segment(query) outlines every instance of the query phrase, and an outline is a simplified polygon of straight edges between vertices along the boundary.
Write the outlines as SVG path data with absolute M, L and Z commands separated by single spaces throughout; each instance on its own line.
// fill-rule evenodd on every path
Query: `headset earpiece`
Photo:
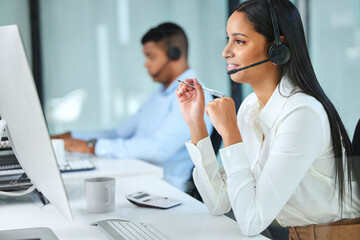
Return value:
M 177 47 L 173 45 L 169 37 L 165 31 L 163 29 L 159 28 L 158 27 L 159 33 L 160 31 L 162 35 L 168 46 L 167 56 L 168 56 L 170 60 L 178 60 L 181 56 L 181 52 L 180 48 Z
M 272 62 L 276 65 L 283 65 L 287 63 L 289 61 L 290 57 L 290 53 L 289 49 L 286 45 L 281 43 L 279 44 L 274 43 L 274 44 L 271 45 L 269 49 L 269 57 Z
M 270 14 L 272 22 L 274 33 L 275 43 L 270 46 L 268 51 L 269 57 L 272 62 L 277 65 L 283 65 L 287 63 L 289 61 L 290 57 L 290 51 L 288 47 L 280 41 L 280 34 L 277 16 L 275 10 L 272 5 L 270 0 L 268 0 L 270 10 Z
M 178 60 L 180 58 L 181 54 L 181 50 L 179 48 L 172 45 L 169 46 L 168 55 L 169 59 L 174 60 Z

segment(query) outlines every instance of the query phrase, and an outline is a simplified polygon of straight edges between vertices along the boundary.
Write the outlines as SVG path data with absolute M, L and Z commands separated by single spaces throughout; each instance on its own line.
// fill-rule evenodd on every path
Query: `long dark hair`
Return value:
M 296 7 L 288 0 L 272 0 L 272 5 L 275 10 L 278 19 L 280 31 L 280 35 L 284 36 L 286 45 L 289 47 L 291 55 L 289 62 L 279 68 L 282 76 L 287 75 L 294 85 L 300 88 L 302 92 L 315 98 L 322 104 L 327 114 L 330 123 L 331 137 L 335 159 L 336 176 L 334 180 L 338 183 L 338 187 L 340 210 L 342 207 L 345 193 L 344 160 L 346 161 L 348 176 L 348 182 L 350 189 L 352 195 L 351 180 L 355 179 L 360 189 L 360 173 L 359 162 L 353 151 L 349 137 L 338 113 L 333 105 L 322 89 L 315 75 L 309 55 L 304 32 L 300 15 Z M 241 4 L 235 11 L 244 12 L 256 31 L 264 36 L 269 45 L 274 42 L 274 33 L 270 13 L 269 4 L 267 0 L 249 0 Z M 342 148 L 344 148 L 346 157 L 343 156 Z

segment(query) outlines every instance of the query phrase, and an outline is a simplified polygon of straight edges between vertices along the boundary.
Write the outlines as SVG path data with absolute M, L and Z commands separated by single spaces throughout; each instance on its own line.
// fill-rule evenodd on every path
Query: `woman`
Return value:
M 334 107 L 319 85 L 310 61 L 300 16 L 295 6 L 288 0 L 271 1 L 277 15 L 280 30 L 277 37 L 270 13 L 270 0 L 252 0 L 242 3 L 228 19 L 227 32 L 229 40 L 222 54 L 227 61 L 229 74 L 234 82 L 250 84 L 254 91 L 243 101 L 237 116 L 232 98 L 219 98 L 211 102 L 205 107 L 202 89 L 196 79 L 186 81 L 195 85 L 195 89 L 182 83 L 176 91 L 183 115 L 191 133 L 191 142 L 185 143 L 195 166 L 193 174 L 195 183 L 209 211 L 214 215 L 226 213 L 232 208 L 242 233 L 249 236 L 261 233 L 275 219 L 283 226 L 290 226 L 290 239 L 315 239 L 310 236 L 339 235 L 348 239 L 360 239 L 360 171 L 352 149 L 350 141 L 342 122 Z M 268 58 L 269 48 L 278 36 L 282 44 L 288 45 L 290 59 L 275 66 L 271 61 L 237 72 L 236 70 Z M 219 169 L 203 119 L 204 109 L 209 116 L 214 126 L 223 139 L 224 147 L 220 152 L 223 168 Z

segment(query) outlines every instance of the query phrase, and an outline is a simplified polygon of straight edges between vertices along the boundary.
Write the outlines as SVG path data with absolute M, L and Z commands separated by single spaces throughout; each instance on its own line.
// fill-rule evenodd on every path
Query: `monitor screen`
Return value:
M 42 109 L 29 65 L 26 56 L 19 30 L 18 25 L 12 25 L 8 26 L 0 26 L 0 113 L 2 120 L 6 122 L 5 131 L 11 143 L 12 148 L 20 164 L 33 184 L 65 217 L 72 221 L 72 215 L 66 192 L 53 149 Z

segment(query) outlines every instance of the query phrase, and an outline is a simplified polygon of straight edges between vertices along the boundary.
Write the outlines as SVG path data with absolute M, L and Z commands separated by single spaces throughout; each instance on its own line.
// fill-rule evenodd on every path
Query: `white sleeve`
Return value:
M 220 215 L 229 212 L 231 208 L 227 193 L 226 186 L 226 176 L 225 172 L 222 167 L 219 171 L 219 166 L 217 162 L 216 158 L 210 139 L 210 137 L 206 137 L 198 142 L 197 147 L 190 141 L 185 143 L 191 158 L 195 166 L 193 173 L 193 178 L 196 186 L 203 200 L 209 211 L 213 215 Z
M 220 150 L 220 153 L 227 176 L 228 192 L 231 205 L 238 223 L 243 234 L 250 236 L 259 234 L 275 219 L 294 192 L 316 158 L 321 152 L 324 145 L 324 126 L 320 117 L 311 108 L 303 107 L 295 110 L 283 119 L 276 131 L 275 136 L 271 139 L 272 143 L 269 154 L 262 157 L 266 158 L 266 163 L 262 171 L 260 176 L 257 180 L 253 177 L 248 160 L 244 143 L 240 143 L 232 145 Z

